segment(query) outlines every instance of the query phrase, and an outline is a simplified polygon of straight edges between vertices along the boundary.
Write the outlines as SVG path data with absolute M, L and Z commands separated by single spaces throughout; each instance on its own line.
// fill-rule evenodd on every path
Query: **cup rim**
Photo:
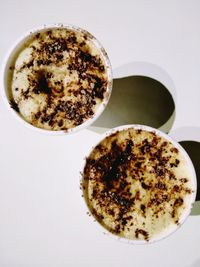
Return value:
M 87 128 L 101 115 L 108 103 L 112 92 L 113 80 L 113 75 L 112 66 L 110 60 L 106 51 L 99 40 L 93 35 L 89 32 L 81 27 L 66 23 L 49 23 L 51 24 L 46 24 L 35 27 L 25 32 L 11 45 L 3 59 L 0 72 L 1 76 L 1 81 L 2 87 L 1 94 L 3 101 L 7 107 L 9 111 L 13 114 L 15 118 L 28 128 L 44 134 L 51 135 L 64 135 L 74 133 Z M 9 62 L 14 56 L 17 49 L 23 45 L 25 41 L 34 36 L 37 32 L 41 32 L 50 29 L 56 29 L 58 28 L 68 29 L 85 33 L 90 37 L 96 48 L 100 51 L 105 63 L 107 73 L 108 77 L 108 81 L 107 88 L 105 94 L 106 95 L 94 114 L 94 115 L 81 124 L 72 128 L 65 130 L 50 130 L 42 128 L 37 127 L 33 125 L 27 121 L 18 113 L 11 107 L 10 102 L 11 99 L 7 96 L 7 91 L 8 91 L 5 80 L 8 74 Z
M 86 210 L 91 214 L 91 217 L 95 219 L 96 225 L 99 229 L 102 232 L 111 238 L 121 242 L 134 245 L 134 244 L 138 245 L 151 244 L 162 240 L 166 238 L 176 232 L 185 222 L 188 218 L 195 202 L 197 191 L 197 181 L 195 169 L 190 157 L 183 147 L 176 141 L 167 134 L 157 129 L 150 126 L 137 124 L 130 124 L 126 125 L 123 125 L 110 129 L 101 135 L 100 139 L 90 148 L 88 153 L 84 158 L 82 163 L 80 175 L 80 181 L 82 196 L 83 196 Z M 189 170 L 191 174 L 191 179 L 193 190 L 191 194 L 190 201 L 184 213 L 180 216 L 179 225 L 175 224 L 167 230 L 167 229 L 160 234 L 156 235 L 149 240 L 131 239 L 123 237 L 118 236 L 114 234 L 104 227 L 101 223 L 96 220 L 94 215 L 90 211 L 89 207 L 83 193 L 83 188 L 82 186 L 84 177 L 83 174 L 85 166 L 87 162 L 87 159 L 96 146 L 101 142 L 107 137 L 118 131 L 126 130 L 131 128 L 137 130 L 144 130 L 149 132 L 153 132 L 157 135 L 161 137 L 172 143 L 173 146 L 179 150 L 186 161 L 188 166 L 189 166 Z

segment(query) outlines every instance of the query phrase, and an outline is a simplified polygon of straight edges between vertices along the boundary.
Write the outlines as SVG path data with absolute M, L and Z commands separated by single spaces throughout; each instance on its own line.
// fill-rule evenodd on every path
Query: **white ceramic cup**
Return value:
M 28 128 L 33 129 L 39 132 L 48 134 L 53 135 L 59 135 L 73 133 L 86 128 L 94 122 L 101 114 L 105 108 L 109 100 L 111 94 L 112 88 L 113 77 L 112 76 L 112 69 L 110 61 L 107 54 L 105 50 L 99 41 L 95 37 L 85 30 L 76 26 L 68 24 L 64 24 L 58 23 L 60 24 L 51 24 L 42 26 L 32 29 L 21 36 L 15 43 L 8 52 L 3 61 L 1 68 L 1 80 L 2 88 L 1 92 L 5 103 L 8 108 L 13 115 Z M 108 81 L 104 99 L 93 116 L 85 121 L 85 122 L 73 128 L 71 128 L 66 131 L 61 130 L 57 131 L 52 130 L 48 130 L 41 128 L 36 127 L 32 125 L 28 122 L 17 112 L 11 107 L 10 102 L 12 99 L 11 85 L 11 81 L 12 69 L 9 68 L 15 64 L 16 56 L 20 51 L 25 43 L 39 32 L 43 32 L 52 29 L 56 29 L 58 28 L 65 28 L 71 30 L 78 31 L 86 34 L 91 40 L 100 53 L 104 60 L 105 67 L 107 71 Z
M 159 138 L 159 136 L 163 138 L 172 143 L 173 146 L 178 149 L 181 154 L 185 160 L 190 174 L 190 180 L 192 189 L 192 193 L 190 195 L 190 200 L 187 204 L 187 208 L 185 208 L 180 217 L 178 225 L 174 224 L 169 227 L 165 229 L 158 235 L 149 239 L 149 241 L 137 239 L 130 239 L 122 237 L 116 236 L 118 235 L 113 234 L 105 228 L 99 223 L 96 223 L 97 228 L 107 234 L 107 235 L 120 241 L 132 244 L 147 244 L 162 240 L 170 235 L 180 228 L 189 216 L 196 198 L 197 188 L 197 183 L 195 170 L 192 162 L 189 156 L 182 146 L 174 140 L 168 135 L 164 133 L 157 129 L 148 126 L 142 125 L 124 125 L 112 129 L 101 135 L 100 141 L 94 146 L 92 148 L 86 157 L 83 162 L 81 173 L 80 181 L 82 188 L 82 192 L 84 191 L 83 186 L 84 182 L 83 181 L 84 177 L 83 175 L 85 166 L 86 166 L 87 159 L 95 147 L 100 143 L 107 137 L 118 131 L 126 130 L 131 128 L 144 130 L 150 132 L 154 132 Z M 90 208 L 89 207 L 86 199 L 84 198 L 86 206 L 86 210 L 90 212 Z M 94 217 L 96 220 L 95 216 Z

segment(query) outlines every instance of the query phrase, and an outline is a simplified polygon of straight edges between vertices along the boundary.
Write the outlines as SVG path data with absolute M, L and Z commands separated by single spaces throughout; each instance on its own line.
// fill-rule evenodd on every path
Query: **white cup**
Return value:
M 98 219 L 93 215 L 86 198 L 87 193 L 87 189 L 85 188 L 84 177 L 84 169 L 87 163 L 87 159 L 90 155 L 96 146 L 98 145 L 107 137 L 118 131 L 126 130 L 131 128 L 139 130 L 144 130 L 148 132 L 153 132 L 159 137 L 163 138 L 171 143 L 174 147 L 178 149 L 184 159 L 185 160 L 189 175 L 189 180 L 192 190 L 189 199 L 187 203 L 186 207 L 179 218 L 179 224 L 172 224 L 168 227 L 163 229 L 160 233 L 150 238 L 148 241 L 139 239 L 130 239 L 116 235 L 112 233 L 101 225 L 100 223 L 96 223 L 97 228 L 107 234 L 107 235 L 120 241 L 132 244 L 147 244 L 155 242 L 163 239 L 167 237 L 173 233 L 182 226 L 190 214 L 192 208 L 195 201 L 197 190 L 197 183 L 195 170 L 192 162 L 189 156 L 182 146 L 174 140 L 168 135 L 164 133 L 157 129 L 148 126 L 142 125 L 124 125 L 112 129 L 101 135 L 100 141 L 94 146 L 92 148 L 85 159 L 84 158 L 81 174 L 80 182 L 86 207 L 87 212 L 89 212 L 95 219 L 98 222 Z
M 6 105 L 12 114 L 27 127 L 35 130 L 39 132 L 48 134 L 53 135 L 59 135 L 73 133 L 85 128 L 92 124 L 101 114 L 105 108 L 109 100 L 111 94 L 112 88 L 112 69 L 110 61 L 106 52 L 99 41 L 95 37 L 85 30 L 75 26 L 68 24 L 50 24 L 35 28 L 22 35 L 15 43 L 9 51 L 3 61 L 1 73 L 1 82 L 3 90 L 2 90 L 2 96 Z M 48 130 L 34 126 L 28 122 L 17 112 L 11 107 L 12 94 L 11 85 L 11 81 L 12 71 L 14 71 L 10 68 L 14 65 L 17 55 L 23 47 L 26 42 L 38 33 L 52 29 L 56 29 L 57 28 L 64 28 L 81 32 L 86 34 L 91 40 L 100 53 L 104 60 L 105 67 L 107 72 L 108 81 L 104 99 L 93 116 L 81 124 L 73 128 L 71 128 L 66 131 L 60 130 L 56 131 L 52 130 Z

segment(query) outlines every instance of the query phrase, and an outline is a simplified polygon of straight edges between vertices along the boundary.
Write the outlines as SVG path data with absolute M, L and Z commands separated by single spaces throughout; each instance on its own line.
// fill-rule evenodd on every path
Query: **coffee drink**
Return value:
M 67 131 L 83 124 L 94 117 L 107 102 L 110 94 L 111 86 L 111 70 L 108 58 L 104 50 L 93 36 L 87 32 L 81 29 L 73 27 L 55 27 L 38 31 L 31 33 L 29 38 L 23 44 L 21 48 L 15 56 L 15 60 L 10 67 L 12 71 L 10 76 L 11 82 L 11 95 L 10 104 L 20 115 L 26 121 L 34 126 L 47 130 L 58 131 L 60 130 Z
M 116 130 L 107 136 L 95 147 L 87 158 L 83 173 L 82 184 L 83 194 L 89 209 L 91 213 L 101 225 L 105 227 L 108 231 L 120 237 L 131 240 L 142 240 L 143 242 L 156 240 L 167 235 L 179 226 L 183 221 L 190 211 L 195 198 L 196 188 L 194 171 L 190 161 L 185 151 L 177 144 L 170 140 L 168 136 L 148 128 L 134 127 L 125 127 L 124 129 Z

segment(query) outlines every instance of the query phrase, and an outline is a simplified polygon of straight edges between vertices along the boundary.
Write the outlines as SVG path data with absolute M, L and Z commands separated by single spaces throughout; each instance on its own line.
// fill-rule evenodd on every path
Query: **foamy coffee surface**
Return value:
M 108 75 L 107 66 L 105 60 L 105 56 L 100 48 L 95 45 L 94 38 L 88 33 L 84 31 L 74 29 L 58 28 L 54 28 L 49 30 L 38 32 L 24 45 L 17 58 L 13 67 L 12 84 L 12 91 L 13 99 L 11 102 L 12 107 L 21 114 L 26 121 L 37 127 L 49 130 L 67 130 L 81 124 L 93 116 L 102 102 L 107 97 Z
M 181 152 L 172 143 L 152 132 L 144 130 L 130 128 L 128 129 L 116 132 L 106 138 L 98 145 L 93 150 L 87 159 L 83 175 L 82 186 L 85 198 L 90 211 L 98 221 L 109 231 L 121 237 L 136 240 L 136 239 L 149 241 L 157 236 L 161 235 L 168 229 L 179 224 L 180 219 L 185 210 L 191 207 L 191 199 L 194 187 L 191 181 L 191 173 L 184 157 Z

